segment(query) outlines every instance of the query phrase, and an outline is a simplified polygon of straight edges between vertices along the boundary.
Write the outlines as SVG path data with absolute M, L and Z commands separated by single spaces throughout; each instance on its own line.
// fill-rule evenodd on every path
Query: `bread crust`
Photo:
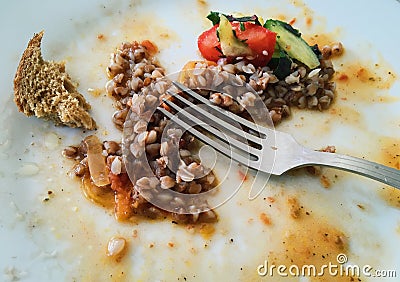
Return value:
M 20 102 L 22 97 L 20 96 L 23 91 L 22 86 L 22 79 L 24 79 L 24 69 L 27 65 L 27 62 L 33 55 L 35 48 L 41 48 L 41 41 L 45 32 L 42 29 L 42 31 L 34 35 L 32 39 L 29 42 L 27 47 L 23 53 L 16 72 L 14 79 L 14 100 L 19 110 L 29 116 L 34 115 L 30 110 L 25 110 L 24 105 Z

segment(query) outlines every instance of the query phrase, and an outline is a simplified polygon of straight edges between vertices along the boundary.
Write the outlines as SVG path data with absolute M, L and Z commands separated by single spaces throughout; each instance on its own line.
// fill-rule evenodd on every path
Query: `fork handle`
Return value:
M 309 151 L 309 157 L 310 163 L 307 165 L 321 165 L 339 169 L 355 173 L 378 181 L 396 188 L 400 190 L 400 170 L 396 169 L 373 162 L 369 161 L 363 159 L 350 156 L 333 153 L 314 151 Z

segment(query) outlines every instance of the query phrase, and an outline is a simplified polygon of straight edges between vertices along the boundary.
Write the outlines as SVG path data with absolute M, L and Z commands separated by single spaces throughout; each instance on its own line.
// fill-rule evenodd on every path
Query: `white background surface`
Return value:
M 90 0 L 86 1 L 3 1 L 0 13 L 0 22 L 2 39 L 0 61 L 1 68 L 0 81 L 0 158 L 0 280 L 45 281 L 114 281 L 106 274 L 127 266 L 132 276 L 128 281 L 170 280 L 186 273 L 197 274 L 192 280 L 205 281 L 209 279 L 244 279 L 233 270 L 234 266 L 251 262 L 254 267 L 266 255 L 259 253 L 269 235 L 257 227 L 244 232 L 240 218 L 251 215 L 257 208 L 257 203 L 246 203 L 245 194 L 237 196 L 243 204 L 236 220 L 227 218 L 237 211 L 238 199 L 224 206 L 219 213 L 227 221 L 217 228 L 227 228 L 226 234 L 215 234 L 213 247 L 197 255 L 190 264 L 179 263 L 190 255 L 181 247 L 173 252 L 160 248 L 150 254 L 147 246 L 149 242 L 168 242 L 171 238 L 195 246 L 202 246 L 203 240 L 175 228 L 168 222 L 153 224 L 142 224 L 138 227 L 145 235 L 130 250 L 130 259 L 126 264 L 117 266 L 112 270 L 102 265 L 103 260 L 97 257 L 111 235 L 118 234 L 130 234 L 134 227 L 116 223 L 111 215 L 86 201 L 80 193 L 79 184 L 65 176 L 72 163 L 63 161 L 60 154 L 63 146 L 78 142 L 84 135 L 83 131 L 58 128 L 33 118 L 28 119 L 19 113 L 11 100 L 13 79 L 20 56 L 34 33 L 44 29 L 43 52 L 45 59 L 66 60 L 67 70 L 79 84 L 79 88 L 93 105 L 93 114 L 100 127 L 98 134 L 104 139 L 118 136 L 109 120 L 113 111 L 108 97 L 97 98 L 87 94 L 87 88 L 102 88 L 106 79 L 104 68 L 108 62 L 108 55 L 122 40 L 134 40 L 133 35 L 157 37 L 151 34 L 140 34 L 135 25 L 127 27 L 122 20 L 137 9 L 142 16 L 137 20 L 148 20 L 175 32 L 177 38 L 160 45 L 160 61 L 170 71 L 177 71 L 188 60 L 197 58 L 196 36 L 209 25 L 203 19 L 209 9 L 230 12 L 256 13 L 266 18 L 271 14 L 301 15 L 301 9 L 285 1 L 279 5 L 274 1 L 209 1 L 207 9 L 201 10 L 196 2 L 182 1 L 147 1 L 135 2 Z M 397 269 L 400 276 L 400 252 L 399 237 L 400 211 L 378 197 L 376 191 L 381 188 L 376 182 L 345 174 L 338 188 L 325 191 L 313 180 L 306 177 L 274 179 L 271 185 L 286 186 L 288 191 L 300 191 L 303 201 L 351 235 L 351 258 L 356 263 L 375 263 L 382 268 Z M 373 62 L 381 58 L 388 62 L 395 73 L 400 74 L 400 43 L 398 28 L 400 5 L 397 1 L 313 1 L 306 1 L 308 7 L 314 11 L 315 30 L 331 32 L 340 29 L 339 35 L 350 55 Z M 367 130 L 338 122 L 332 124 L 332 129 L 322 137 L 315 128 L 325 117 L 321 114 L 315 124 L 306 124 L 301 130 L 295 129 L 296 118 L 280 128 L 294 134 L 298 140 L 310 147 L 319 148 L 327 144 L 334 144 L 344 152 L 372 159 L 380 149 L 368 136 L 381 135 L 400 140 L 400 102 L 389 104 L 368 105 L 361 103 L 354 107 L 361 112 Z M 17 173 L 25 165 L 39 166 L 39 172 L 31 177 L 23 177 Z M 230 250 L 225 242 L 229 236 L 236 236 L 238 242 L 242 242 L 241 249 Z M 400 98 L 400 84 L 398 80 L 385 94 Z M 361 202 L 369 208 L 369 214 L 361 214 L 354 205 Z M 103 46 L 95 40 L 98 33 L 106 33 L 108 40 Z M 48 190 L 54 191 L 56 196 L 47 203 L 42 203 Z M 46 142 L 55 136 L 61 138 L 56 147 Z M 90 264 L 86 260 L 91 258 L 97 263 Z

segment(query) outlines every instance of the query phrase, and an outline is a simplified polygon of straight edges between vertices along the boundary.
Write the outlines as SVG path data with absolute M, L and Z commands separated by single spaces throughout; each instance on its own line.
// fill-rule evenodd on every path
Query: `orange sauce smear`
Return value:
M 386 94 L 380 95 L 378 90 L 389 90 L 393 85 L 397 78 L 396 74 L 384 63 L 377 64 L 359 63 L 351 63 L 349 64 L 344 64 L 336 69 L 338 69 L 335 76 L 338 88 L 338 92 L 342 98 L 350 99 L 354 101 L 359 101 L 372 103 L 381 102 L 385 103 L 398 101 L 398 98 Z M 372 66 L 372 68 L 366 66 Z
M 280 235 L 276 236 L 279 241 L 276 247 L 269 253 L 267 261 L 271 265 L 284 265 L 289 268 L 290 266 L 295 265 L 300 269 L 305 265 L 314 265 L 318 273 L 323 264 L 337 264 L 336 258 L 338 254 L 346 254 L 348 250 L 348 238 L 341 230 L 330 223 L 325 219 L 312 214 L 309 212 L 303 212 L 304 206 L 294 197 L 289 197 L 286 202 L 286 208 L 288 211 L 290 220 L 288 225 L 283 228 Z M 293 208 L 293 200 L 299 205 L 301 211 L 297 217 L 291 216 L 291 211 Z M 310 277 L 311 281 L 330 281 L 331 277 L 327 273 L 322 277 Z M 349 281 L 349 277 L 335 277 L 335 281 Z M 278 198 L 279 204 L 283 204 L 283 200 Z
M 382 152 L 380 156 L 379 162 L 388 166 L 392 167 L 396 169 L 400 169 L 400 139 L 391 138 L 387 137 L 383 138 L 383 136 L 380 140 L 380 147 Z M 379 195 L 390 205 L 397 208 L 400 208 L 400 190 L 393 188 L 394 187 L 384 186 L 380 191 Z
M 348 123 L 363 127 L 365 124 L 365 119 L 358 111 L 350 106 L 353 104 L 371 104 L 382 103 L 387 104 L 397 102 L 400 98 L 389 95 L 388 91 L 397 80 L 397 76 L 384 61 L 375 64 L 369 63 L 356 63 L 344 64 L 338 68 L 335 78 L 337 84 L 338 102 L 331 108 L 330 113 L 335 116 L 341 118 Z M 400 169 L 400 140 L 385 136 L 374 136 L 371 140 L 377 149 L 376 161 L 385 165 L 398 169 Z M 395 207 L 400 208 L 400 190 L 386 186 L 385 185 L 378 194 L 389 205 Z

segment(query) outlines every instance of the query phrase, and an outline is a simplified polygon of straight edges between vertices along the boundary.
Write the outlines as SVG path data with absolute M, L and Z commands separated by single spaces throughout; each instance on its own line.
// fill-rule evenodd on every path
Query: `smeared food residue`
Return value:
M 295 265 L 300 269 L 305 265 L 313 265 L 319 271 L 323 265 L 331 264 L 337 264 L 337 256 L 342 253 L 346 254 L 348 247 L 348 239 L 346 235 L 336 227 L 332 225 L 324 219 L 308 215 L 291 223 L 289 229 L 283 231 L 281 239 L 280 247 L 269 254 L 268 261 L 271 265 L 284 265 L 288 267 Z M 348 281 L 349 277 L 335 277 L 335 281 Z M 323 281 L 324 277 L 311 277 L 312 280 Z
M 380 137 L 379 141 L 381 153 L 379 161 L 383 164 L 392 167 L 396 169 L 400 169 L 400 139 L 391 138 L 387 137 Z M 391 206 L 395 207 L 400 208 L 400 190 L 389 186 L 385 186 L 381 188 L 379 195 Z
M 386 90 L 390 89 L 396 80 L 397 77 L 393 70 L 382 61 L 374 64 L 370 62 L 345 63 L 337 68 L 336 79 L 338 87 L 339 93 L 348 100 L 360 102 L 387 103 L 397 101 L 395 97 L 388 95 L 379 95 L 380 93 L 376 90 Z M 373 70 L 366 66 L 374 66 Z

